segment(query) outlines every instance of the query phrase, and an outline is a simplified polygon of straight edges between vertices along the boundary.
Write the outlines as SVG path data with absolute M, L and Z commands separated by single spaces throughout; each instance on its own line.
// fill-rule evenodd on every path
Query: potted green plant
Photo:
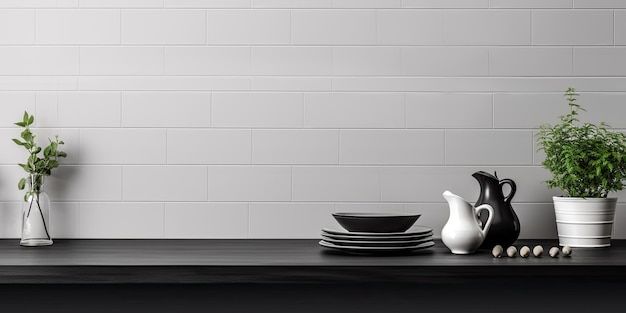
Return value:
M 545 159 L 541 164 L 552 173 L 552 178 L 546 181 L 549 188 L 559 188 L 564 195 L 553 197 L 560 246 L 583 247 L 605 247 L 610 245 L 617 197 L 608 197 L 609 193 L 622 190 L 626 172 L 626 137 L 623 133 L 611 130 L 610 126 L 603 122 L 597 124 L 579 122 L 579 111 L 585 111 L 576 101 L 575 88 L 568 88 L 565 94 L 569 104 L 569 113 L 560 116 L 560 122 L 553 125 L 542 124 L 537 135 L 539 148 L 545 152 Z
M 29 115 L 28 112 L 24 112 L 22 121 L 14 124 L 24 128 L 20 135 L 21 139 L 12 139 L 16 144 L 25 148 L 28 152 L 27 162 L 18 165 L 25 170 L 30 176 L 21 178 L 18 183 L 18 188 L 23 191 L 28 184 L 27 191 L 24 196 L 24 203 L 22 207 L 22 229 L 20 245 L 27 246 L 37 246 L 52 245 L 53 243 L 50 233 L 49 221 L 50 215 L 50 201 L 48 196 L 44 189 L 44 177 L 51 175 L 53 169 L 59 166 L 58 158 L 67 157 L 66 153 L 58 149 L 64 142 L 59 140 L 58 135 L 53 139 L 48 138 L 49 144 L 44 148 L 40 147 L 35 140 L 37 136 L 31 131 L 30 127 L 34 122 L 34 116 Z

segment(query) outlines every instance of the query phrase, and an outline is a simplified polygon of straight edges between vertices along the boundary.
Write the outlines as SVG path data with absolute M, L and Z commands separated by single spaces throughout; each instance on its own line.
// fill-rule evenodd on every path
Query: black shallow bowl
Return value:
M 333 213 L 332 215 L 342 227 L 351 232 L 362 232 L 385 233 L 405 232 L 414 224 L 421 215 L 417 214 L 387 213 Z

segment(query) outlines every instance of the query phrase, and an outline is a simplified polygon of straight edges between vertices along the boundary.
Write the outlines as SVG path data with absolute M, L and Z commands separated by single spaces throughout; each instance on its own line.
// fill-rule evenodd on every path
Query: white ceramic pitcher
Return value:
M 443 195 L 449 205 L 450 213 L 449 218 L 442 230 L 442 242 L 455 254 L 469 254 L 474 252 L 482 243 L 491 225 L 494 212 L 492 207 L 488 204 L 481 205 L 475 208 L 461 197 L 446 190 Z M 478 218 L 478 213 L 483 209 L 488 211 L 489 215 L 484 227 L 481 229 Z

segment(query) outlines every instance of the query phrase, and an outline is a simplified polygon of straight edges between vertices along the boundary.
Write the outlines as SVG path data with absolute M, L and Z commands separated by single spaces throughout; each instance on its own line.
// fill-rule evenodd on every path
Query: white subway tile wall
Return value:
M 25 111 L 36 114 L 35 129 L 42 143 L 58 133 L 69 155 L 47 180 L 46 187 L 53 201 L 51 233 L 57 238 L 318 238 L 321 227 L 339 227 L 330 214 L 334 212 L 412 212 L 423 214 L 417 224 L 432 226 L 437 238 L 450 212 L 441 194 L 447 189 L 474 203 L 480 188 L 470 174 L 481 169 L 515 181 L 518 187 L 512 203 L 522 223 L 521 238 L 557 238 L 551 196 L 560 194 L 543 183 L 551 175 L 541 167 L 542 153 L 537 151 L 535 135 L 541 123 L 554 123 L 567 108 L 563 92 L 570 86 L 580 91 L 579 101 L 588 111 L 581 117 L 592 122 L 604 121 L 626 132 L 626 2 L 613 0 L 65 0 L 0 0 L 0 219 L 0 238 L 18 238 L 22 191 L 17 190 L 17 181 L 26 174 L 16 164 L 25 160 L 26 152 L 11 141 L 21 130 L 14 125 Z M 626 198 L 620 199 L 613 238 L 626 238 Z

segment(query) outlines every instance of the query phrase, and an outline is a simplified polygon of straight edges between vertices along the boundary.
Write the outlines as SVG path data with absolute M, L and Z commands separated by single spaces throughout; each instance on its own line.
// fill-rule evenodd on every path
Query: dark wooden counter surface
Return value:
M 411 283 L 417 282 L 440 283 L 518 279 L 554 279 L 575 281 L 626 282 L 626 240 L 613 240 L 610 248 L 575 248 L 571 257 L 550 258 L 547 254 L 549 247 L 558 245 L 556 240 L 526 240 L 516 242 L 516 246 L 543 244 L 545 252 L 543 257 L 492 258 L 490 251 L 480 251 L 471 255 L 452 255 L 440 241 L 432 248 L 409 255 L 395 256 L 367 256 L 339 253 L 319 246 L 315 240 L 83 240 L 56 240 L 53 246 L 32 248 L 18 246 L 18 240 L 0 240 L 0 283 L 6 284 L 131 283 L 308 283 L 400 282 Z

